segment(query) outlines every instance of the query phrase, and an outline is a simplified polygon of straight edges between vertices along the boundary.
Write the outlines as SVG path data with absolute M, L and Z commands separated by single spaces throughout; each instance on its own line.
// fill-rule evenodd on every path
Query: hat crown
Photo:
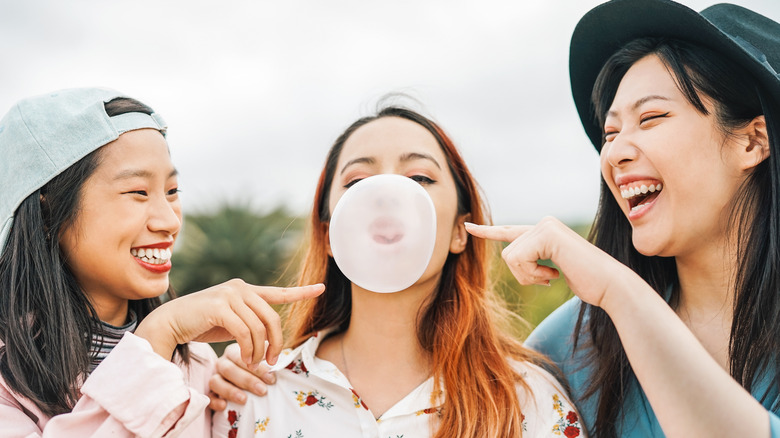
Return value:
M 703 10 L 700 14 L 735 42 L 746 52 L 752 56 L 769 70 L 776 75 L 780 67 L 780 24 L 762 15 L 738 5 L 724 3 L 714 5 Z
M 575 104 L 586 132 L 597 150 L 601 150 L 602 130 L 594 116 L 591 95 L 596 78 L 609 57 L 627 43 L 640 37 L 661 37 L 683 40 L 712 49 L 744 68 L 752 74 L 768 95 L 774 101 L 780 103 L 780 37 L 780 24 L 758 13 L 734 4 L 722 3 L 711 6 L 699 13 L 681 4 L 668 0 L 613 0 L 596 7 L 584 15 L 574 30 L 570 48 L 570 78 Z

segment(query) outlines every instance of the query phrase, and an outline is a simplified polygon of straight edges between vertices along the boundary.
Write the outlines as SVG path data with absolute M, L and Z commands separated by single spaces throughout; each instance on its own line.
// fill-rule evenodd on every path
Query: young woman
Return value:
M 310 239 L 299 283 L 324 282 L 327 289 L 318 299 L 294 304 L 289 310 L 287 324 L 291 349 L 279 362 L 275 385 L 270 385 L 266 397 L 251 396 L 244 406 L 230 404 L 225 412 L 214 414 L 219 432 L 234 436 L 375 437 L 414 437 L 583 436 L 575 410 L 554 378 L 538 366 L 543 360 L 502 331 L 505 313 L 488 287 L 489 248 L 485 241 L 469 239 L 464 228 L 465 220 L 488 221 L 477 186 L 457 150 L 441 129 L 428 119 L 410 110 L 391 107 L 355 122 L 334 142 L 319 180 L 311 218 Z M 377 174 L 399 174 L 419 182 L 433 200 L 437 220 L 434 253 L 419 281 L 398 293 L 375 293 L 362 288 L 345 277 L 331 256 L 327 229 L 335 205 L 353 183 Z
M 578 298 L 557 309 L 530 337 L 526 344 L 550 356 L 568 378 L 588 429 L 598 437 L 681 436 L 780 437 L 780 226 L 780 106 L 780 24 L 736 5 L 720 4 L 698 13 L 667 0 L 615 0 L 593 9 L 579 23 L 572 38 L 570 67 L 574 97 L 587 133 L 601 155 L 602 195 L 591 237 L 595 247 L 552 218 L 531 227 L 472 227 L 473 235 L 512 241 L 503 256 L 521 283 L 546 283 L 559 272 L 537 264 L 538 259 L 553 259 Z
M 163 120 L 146 105 L 108 89 L 72 89 L 22 100 L 0 122 L 0 222 L 0 437 L 157 437 L 168 436 L 205 437 L 211 435 L 211 415 L 206 413 L 208 383 L 216 357 L 208 345 L 188 342 L 238 339 L 246 364 L 257 364 L 265 351 L 265 326 L 271 343 L 267 353 L 273 362 L 279 353 L 281 337 L 278 317 L 266 302 L 287 302 L 321 293 L 322 285 L 286 290 L 252 286 L 236 280 L 161 305 L 160 296 L 169 291 L 168 273 L 171 268 L 171 250 L 179 232 L 182 219 L 176 172 L 170 160 Z

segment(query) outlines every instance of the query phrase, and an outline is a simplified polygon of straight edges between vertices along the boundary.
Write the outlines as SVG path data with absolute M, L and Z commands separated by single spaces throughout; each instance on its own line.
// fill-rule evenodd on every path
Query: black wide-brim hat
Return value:
M 708 47 L 722 54 L 751 73 L 775 102 L 780 102 L 780 31 L 780 24 L 762 15 L 733 4 L 718 4 L 705 9 L 700 13 L 680 4 L 666 0 L 613 0 L 596 7 L 584 15 L 575 28 L 570 45 L 570 78 L 574 100 L 586 133 L 597 150 L 602 147 L 602 129 L 595 116 L 591 99 L 594 83 L 601 69 L 609 57 L 628 42 L 641 37 L 666 37 L 689 41 Z

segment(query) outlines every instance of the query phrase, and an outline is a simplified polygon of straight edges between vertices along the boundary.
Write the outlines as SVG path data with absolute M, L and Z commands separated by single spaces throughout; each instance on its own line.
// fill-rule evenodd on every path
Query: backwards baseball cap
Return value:
M 678 3 L 667 0 L 613 0 L 596 7 L 584 15 L 575 28 L 570 45 L 570 78 L 573 96 L 581 120 L 587 134 L 597 150 L 602 148 L 602 129 L 595 116 L 591 99 L 591 94 L 597 77 L 608 58 L 628 42 L 641 37 L 662 37 L 678 39 L 696 43 L 714 50 L 749 71 L 774 101 L 780 104 L 780 24 L 764 16 L 745 8 L 733 4 L 723 3 L 706 8 L 700 13 Z
M 150 128 L 158 130 L 164 134 L 167 127 L 163 119 L 155 113 L 150 115 L 134 112 L 108 117 L 103 104 L 117 98 L 128 97 L 114 90 L 99 88 L 81 88 L 64 90 L 25 99 L 15 104 L 0 122 L 0 169 L 0 255 L 4 249 L 12 225 L 15 212 L 24 199 L 62 172 L 93 151 L 115 140 L 123 133 L 137 129 Z

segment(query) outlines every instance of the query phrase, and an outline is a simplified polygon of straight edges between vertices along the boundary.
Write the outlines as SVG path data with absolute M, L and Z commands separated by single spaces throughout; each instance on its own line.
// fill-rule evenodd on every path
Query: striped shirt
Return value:
M 92 334 L 92 341 L 90 351 L 91 361 L 88 373 L 92 373 L 95 369 L 112 350 L 118 343 L 126 332 L 134 332 L 137 325 L 137 318 L 135 312 L 129 310 L 129 321 L 125 324 L 119 327 L 114 326 L 101 321 L 101 331 Z

